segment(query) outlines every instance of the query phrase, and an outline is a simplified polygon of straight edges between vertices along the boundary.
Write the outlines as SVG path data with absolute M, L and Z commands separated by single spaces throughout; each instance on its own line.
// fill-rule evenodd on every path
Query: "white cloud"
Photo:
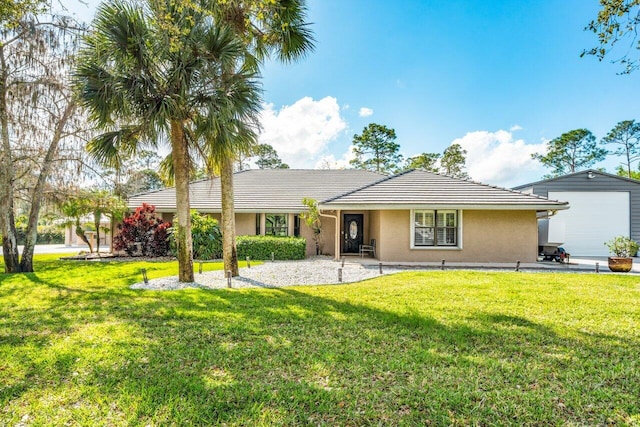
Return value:
M 353 146 L 350 146 L 347 152 L 344 153 L 340 159 L 336 159 L 334 155 L 330 154 L 322 157 L 316 162 L 315 167 L 317 169 L 343 169 L 350 168 L 350 162 L 355 156 L 353 152 Z
M 515 132 L 523 129 L 520 125 L 516 124 L 509 129 L 510 132 Z
M 340 133 L 346 129 L 347 124 L 340 115 L 340 107 L 336 99 L 329 96 L 317 101 L 308 96 L 296 101 L 293 105 L 282 107 L 279 111 L 275 110 L 273 104 L 266 104 L 261 114 L 262 131 L 259 141 L 273 146 L 283 161 L 293 168 L 312 168 L 316 163 L 317 157 L 324 152 L 331 141 L 337 138 Z
M 362 117 L 367 117 L 372 115 L 373 113 L 373 109 L 366 107 L 361 107 L 359 111 L 359 116 Z
M 531 158 L 531 153 L 544 153 L 546 144 L 543 140 L 538 144 L 528 144 L 522 139 L 515 139 L 510 131 L 500 130 L 496 132 L 481 131 L 469 132 L 464 137 L 454 140 L 451 144 L 460 144 L 467 152 L 466 166 L 468 174 L 476 181 L 505 187 L 509 187 L 533 181 L 540 178 L 545 172 L 539 162 Z

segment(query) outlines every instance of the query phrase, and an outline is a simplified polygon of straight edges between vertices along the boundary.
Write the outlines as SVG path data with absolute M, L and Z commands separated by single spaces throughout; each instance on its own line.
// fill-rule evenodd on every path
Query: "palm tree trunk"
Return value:
M 229 157 L 225 157 L 222 161 L 221 170 L 221 196 L 223 247 L 223 259 L 225 272 L 229 270 L 234 278 L 239 275 L 237 252 L 235 240 L 235 222 L 234 201 L 233 178 L 233 159 Z
M 187 143 L 184 132 L 182 121 L 173 120 L 171 123 L 171 136 L 172 154 L 175 184 L 177 214 L 179 227 L 177 227 L 178 232 L 177 245 L 179 268 L 179 282 L 194 282 L 193 263 L 193 255 L 190 214 L 189 185 L 189 160 Z

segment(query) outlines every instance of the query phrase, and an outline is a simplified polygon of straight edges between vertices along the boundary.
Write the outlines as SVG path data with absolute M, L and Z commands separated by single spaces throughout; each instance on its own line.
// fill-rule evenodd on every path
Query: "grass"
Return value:
M 175 263 L 122 263 L 60 262 L 49 256 L 36 257 L 36 274 L 0 276 L 0 425 L 361 425 L 446 425 L 501 424 L 640 425 L 640 277 L 619 275 L 474 272 L 409 272 L 349 285 L 236 290 L 132 291 L 127 286 L 140 280 L 139 268 L 148 268 L 150 278 L 177 272 Z

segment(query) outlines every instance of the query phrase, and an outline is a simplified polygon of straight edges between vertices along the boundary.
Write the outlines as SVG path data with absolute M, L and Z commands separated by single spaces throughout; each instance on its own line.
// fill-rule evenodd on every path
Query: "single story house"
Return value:
M 614 237 L 623 235 L 640 242 L 640 181 L 619 176 L 596 170 L 590 169 L 518 186 L 515 190 L 552 199 L 567 201 L 572 208 L 565 211 L 558 211 L 556 215 L 539 221 L 539 246 L 560 245 L 573 256 L 605 256 L 610 255 L 604 243 Z
M 237 235 L 298 235 L 307 238 L 307 255 L 315 254 L 312 231 L 299 217 L 305 210 L 302 198 L 317 199 L 322 218 L 322 252 L 335 257 L 359 253 L 360 245 L 375 243 L 374 255 L 378 260 L 388 262 L 424 262 L 445 260 L 455 262 L 535 262 L 537 258 L 537 217 L 568 208 L 568 204 L 533 195 L 414 169 L 391 177 L 355 169 L 333 170 L 258 169 L 241 171 L 234 175 L 234 193 Z M 217 177 L 192 183 L 190 187 L 192 208 L 220 219 L 220 182 Z M 166 220 L 172 220 L 175 209 L 175 189 L 170 188 L 132 196 L 127 203 L 132 209 L 144 203 L 153 204 Z

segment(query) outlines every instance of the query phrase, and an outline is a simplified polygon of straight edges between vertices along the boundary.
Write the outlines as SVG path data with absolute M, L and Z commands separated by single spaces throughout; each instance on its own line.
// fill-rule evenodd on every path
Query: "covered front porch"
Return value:
M 325 212 L 321 216 L 332 218 L 337 225 L 334 230 L 332 254 L 336 260 L 344 257 L 365 257 L 373 259 L 377 259 L 378 254 L 377 250 L 379 231 L 379 212 L 366 210 L 349 210 L 339 211 Z

